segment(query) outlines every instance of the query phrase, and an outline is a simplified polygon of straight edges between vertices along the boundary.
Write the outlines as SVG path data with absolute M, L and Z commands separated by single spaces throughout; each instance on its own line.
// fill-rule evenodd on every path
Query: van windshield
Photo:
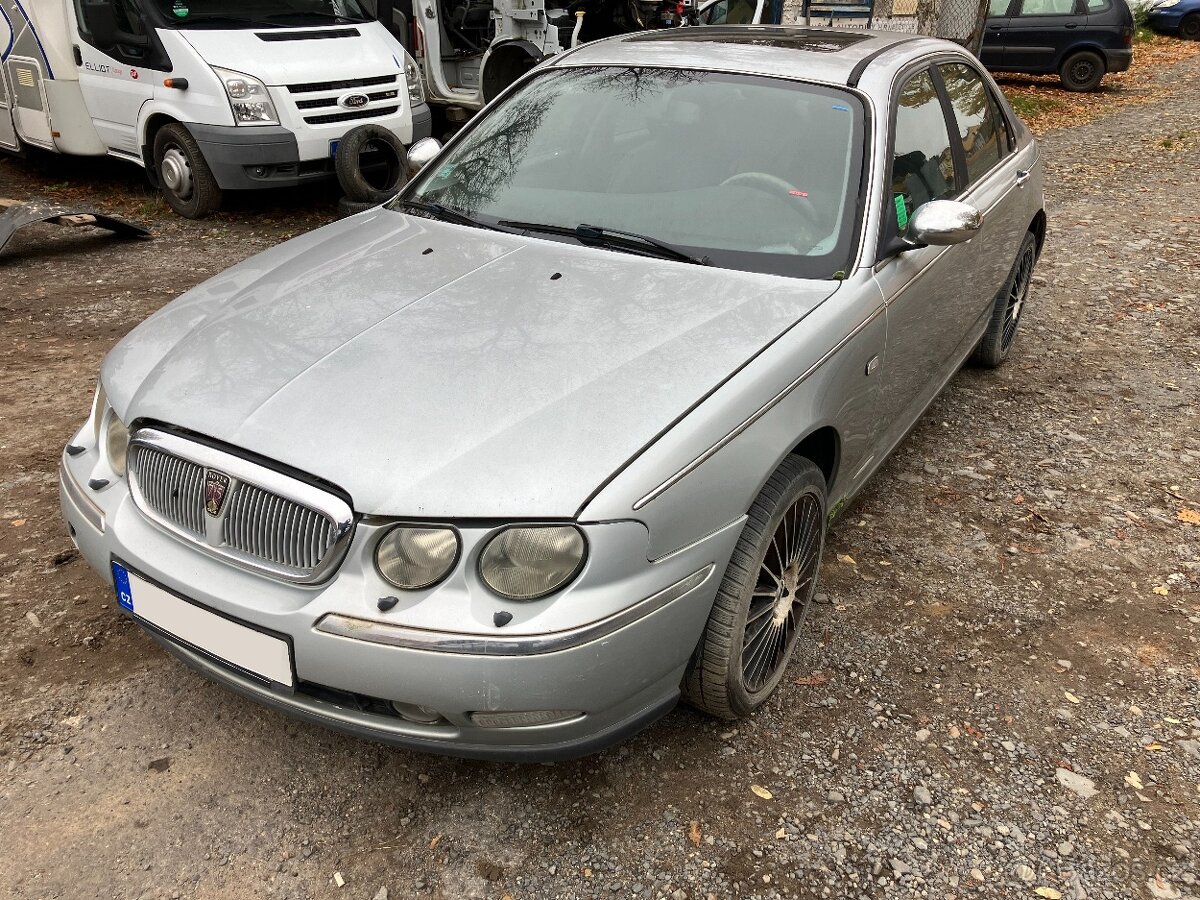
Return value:
M 372 19 L 358 0 L 152 0 L 169 27 L 185 28 L 199 27 L 246 28 L 310 26 L 359 23 Z
M 830 278 L 849 264 L 857 230 L 856 213 L 864 150 L 864 110 L 856 96 L 847 90 L 776 78 L 681 69 L 583 66 L 546 70 L 485 112 L 390 207 L 396 211 L 452 218 L 545 238 L 584 243 L 600 231 L 633 233 L 723 268 L 809 278 Z

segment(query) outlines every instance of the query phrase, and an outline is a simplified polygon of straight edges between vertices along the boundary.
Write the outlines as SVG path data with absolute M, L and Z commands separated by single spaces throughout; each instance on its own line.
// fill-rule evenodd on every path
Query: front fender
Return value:
M 878 411 L 879 375 L 867 373 L 869 361 L 884 354 L 886 323 L 881 297 L 867 270 L 851 277 L 842 287 L 611 478 L 579 512 L 586 521 L 636 517 L 648 525 L 650 559 L 658 558 L 694 542 L 743 515 L 777 466 L 805 436 L 826 425 L 836 429 L 840 438 L 840 474 L 835 481 L 831 504 L 855 488 L 854 476 L 868 467 Z

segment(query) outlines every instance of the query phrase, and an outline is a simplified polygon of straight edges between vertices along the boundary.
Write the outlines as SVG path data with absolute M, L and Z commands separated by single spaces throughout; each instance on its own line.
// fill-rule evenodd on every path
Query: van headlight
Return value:
M 580 529 L 569 526 L 514 526 L 501 531 L 489 541 L 480 557 L 479 566 L 480 576 L 490 589 L 506 599 L 523 601 L 539 599 L 564 587 L 577 576 L 584 562 L 586 543 Z
M 262 82 L 250 76 L 214 66 L 213 69 L 222 82 L 232 109 L 236 125 L 278 124 L 278 117 L 266 87 Z
M 425 97 L 422 74 L 420 68 L 411 56 L 405 53 L 404 62 L 404 76 L 407 84 L 410 106 L 417 106 L 425 103 Z

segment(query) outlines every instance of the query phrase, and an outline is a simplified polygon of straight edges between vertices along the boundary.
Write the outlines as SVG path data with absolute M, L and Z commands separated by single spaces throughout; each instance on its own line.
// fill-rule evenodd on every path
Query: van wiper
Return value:
M 583 224 L 573 227 L 506 220 L 501 220 L 499 224 L 506 227 L 528 232 L 552 234 L 574 237 L 583 245 L 598 246 L 699 265 L 712 265 L 709 256 L 696 256 L 680 248 L 646 235 L 598 226 Z
M 298 18 L 314 18 L 332 20 L 340 24 L 362 24 L 369 20 L 349 17 L 342 15 L 321 11 L 293 11 L 284 13 L 272 14 L 266 17 L 271 20 Z
M 506 229 L 477 220 L 466 214 L 438 203 L 405 198 L 397 200 L 397 205 L 404 208 L 413 209 L 423 212 L 435 218 L 475 227 L 499 231 L 505 231 Z
M 278 24 L 272 22 L 255 20 L 234 16 L 215 14 L 200 14 L 198 15 L 189 15 L 186 20 L 177 21 L 173 24 L 177 27 L 184 28 L 196 24 L 232 24 L 240 27 L 251 28 L 280 28 Z

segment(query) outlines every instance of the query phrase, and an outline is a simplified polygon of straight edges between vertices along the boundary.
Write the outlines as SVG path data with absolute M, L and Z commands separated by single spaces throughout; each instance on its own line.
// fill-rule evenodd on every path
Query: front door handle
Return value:
M 1018 170 L 1016 174 L 1016 183 L 1019 188 L 1023 188 L 1029 179 L 1031 174 L 1031 170 Z

